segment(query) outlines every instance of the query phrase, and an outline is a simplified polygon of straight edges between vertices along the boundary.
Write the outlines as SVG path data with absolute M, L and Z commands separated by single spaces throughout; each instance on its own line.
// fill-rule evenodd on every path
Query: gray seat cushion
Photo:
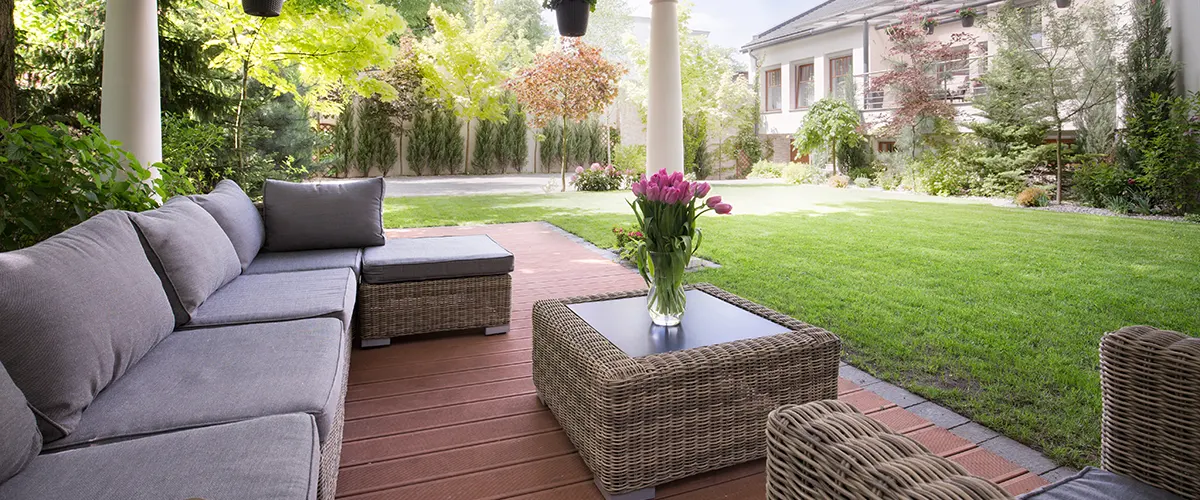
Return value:
M 234 181 L 226 179 L 219 182 L 210 193 L 203 195 L 194 195 L 189 197 L 211 215 L 226 234 L 234 247 L 240 263 L 241 270 L 245 271 L 265 243 L 265 227 L 261 216 L 253 202 Z
M 241 270 L 237 254 L 230 240 L 212 216 L 193 201 L 179 197 L 172 200 L 158 209 L 129 215 L 139 230 L 147 247 L 147 255 L 162 275 L 164 287 L 175 311 L 176 325 L 182 325 L 190 319 L 190 315 L 216 290 L 239 275 Z
M 28 406 L 25 396 L 15 385 L 4 368 L 0 365 L 0 484 L 19 472 L 41 451 L 42 439 L 33 413 Z
M 350 268 L 357 276 L 361 267 L 361 248 L 344 248 L 342 249 L 328 249 L 304 251 L 282 252 L 260 252 L 243 274 L 261 274 L 300 271 L 345 268 Z
M 382 245 L 384 241 L 382 214 L 384 191 L 383 177 L 347 182 L 301 183 L 267 180 L 264 185 L 263 215 L 267 231 L 266 250 L 274 252 L 336 248 L 350 248 Z
M 177 332 L 162 342 L 123 377 L 103 391 L 85 412 L 75 432 L 67 438 L 47 445 L 47 450 L 243 420 L 264 416 L 306 412 L 315 416 L 323 440 L 333 424 L 346 374 L 345 358 L 346 337 L 338 320 L 324 318 L 289 322 L 267 323 Z
M 329 317 L 339 318 L 347 328 L 355 306 L 357 280 L 353 272 L 347 268 L 240 276 L 213 294 L 192 316 L 192 321 L 183 327 L 187 329 L 205 327 Z
M 295 500 L 316 498 L 319 461 L 319 446 L 313 417 L 305 414 L 288 414 L 158 435 L 114 443 L 38 456 L 21 474 L 0 485 L 0 498 L 10 499 L 149 500 L 200 498 L 211 499 L 252 499 Z
M 0 254 L 0 359 L 12 378 L 38 414 L 38 425 L 47 442 L 71 433 L 83 409 L 89 405 L 97 393 L 118 378 L 173 329 L 174 317 L 162 284 L 147 259 L 136 232 L 125 213 L 109 210 L 32 247 Z
M 1086 467 L 1077 474 L 1020 496 L 1021 499 L 1042 500 L 1103 500 L 1107 499 L 1118 500 L 1132 499 L 1147 500 L 1178 500 L 1182 498 L 1171 493 L 1145 484 L 1130 478 L 1100 469 Z
M 486 235 L 389 239 L 384 246 L 365 248 L 363 256 L 362 280 L 366 283 L 377 284 L 507 274 L 513 271 L 513 255 Z

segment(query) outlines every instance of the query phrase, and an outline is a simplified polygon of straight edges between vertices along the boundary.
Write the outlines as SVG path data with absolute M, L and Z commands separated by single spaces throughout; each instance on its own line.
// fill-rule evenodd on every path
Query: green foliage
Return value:
M 475 145 L 471 161 L 471 173 L 478 175 L 491 173 L 499 164 L 498 159 L 500 147 L 500 135 L 501 127 L 493 121 L 481 120 L 476 126 Z
M 833 175 L 828 179 L 827 183 L 830 187 L 839 188 L 847 188 L 850 183 L 850 179 L 847 175 Z
M 763 159 L 753 165 L 747 178 L 756 179 L 762 179 L 781 178 L 784 168 L 788 165 L 785 163 L 780 163 Z
M 1082 203 L 1097 207 L 1105 207 L 1106 200 L 1121 196 L 1129 184 L 1134 178 L 1133 174 L 1123 169 L 1116 163 L 1107 158 L 1095 156 L 1084 156 L 1072 176 L 1073 183 L 1072 188 L 1073 193 Z
M 712 165 L 708 145 L 708 119 L 702 112 L 685 117 L 683 123 L 684 159 L 684 172 L 694 174 L 696 178 L 702 180 L 711 175 Z
M 219 181 L 230 176 L 233 172 L 225 154 L 226 138 L 224 129 L 217 124 L 203 122 L 173 114 L 164 114 L 163 123 L 162 163 L 176 170 L 184 172 L 199 192 L 210 192 Z
M 837 159 L 840 153 L 839 147 L 858 145 L 866 141 L 859 129 L 861 124 L 859 115 L 852 105 L 839 98 L 827 97 L 816 102 L 805 115 L 800 129 L 796 132 L 793 145 L 802 154 L 809 154 L 815 149 L 824 148 L 833 152 L 835 174 L 840 173 Z
M 1184 215 L 1184 220 L 1193 223 L 1200 224 L 1200 213 L 1189 213 Z
M 1165 3 L 1157 0 L 1136 0 L 1131 2 L 1132 26 L 1132 36 L 1125 54 L 1122 87 L 1125 104 L 1125 127 L 1124 136 L 1132 143 L 1145 143 L 1153 141 L 1152 131 L 1147 128 L 1152 124 L 1167 120 L 1170 114 L 1169 103 L 1162 99 L 1155 101 L 1150 98 L 1154 95 L 1173 96 L 1176 92 L 1176 74 L 1179 68 L 1173 57 L 1170 42 L 1170 29 Z M 1126 170 L 1139 171 L 1140 153 L 1135 147 L 1122 151 L 1122 165 Z
M 858 177 L 853 180 L 854 185 L 859 188 L 867 188 L 871 186 L 871 182 L 870 178 L 866 177 Z
M 628 228 L 619 225 L 613 227 L 612 231 L 616 240 L 616 245 L 614 248 L 622 260 L 634 262 L 641 246 L 645 240 L 644 234 L 635 228 Z
M 759 135 L 756 125 L 760 122 L 761 112 L 757 102 L 737 109 L 733 117 L 734 135 L 722 143 L 718 151 L 720 157 L 735 163 L 735 171 L 738 177 L 745 177 L 751 166 L 766 157 L 770 156 L 774 151 L 768 152 L 770 145 L 768 140 Z
M 590 167 L 577 166 L 575 175 L 570 180 L 572 186 L 579 191 L 611 191 L 620 189 L 626 182 L 625 173 L 612 166 L 603 166 L 593 163 Z
M 555 121 L 550 121 L 541 130 L 540 136 L 539 151 L 540 158 L 544 172 L 550 172 L 552 167 L 560 164 L 562 156 L 562 151 L 561 144 L 563 132 L 563 128 L 559 122 Z
M 1015 198 L 1015 202 L 1018 206 L 1027 207 L 1043 207 L 1048 205 L 1050 200 L 1048 193 L 1044 189 L 1037 187 L 1029 187 L 1020 192 Z
M 519 172 L 527 162 L 528 156 L 528 144 L 527 140 L 528 130 L 526 117 L 521 106 L 514 100 L 509 100 L 505 120 L 499 127 L 500 147 L 497 157 L 500 172 L 507 168 L 513 169 Z
M 619 145 L 614 148 L 613 153 L 613 164 L 621 169 L 642 172 L 646 172 L 647 154 L 645 145 Z
M 432 21 L 429 16 L 430 7 L 434 4 L 435 0 L 381 0 L 381 3 L 394 9 L 404 20 L 406 25 L 418 36 L 426 36 L 433 31 Z M 469 0 L 436 0 L 436 4 L 443 10 L 450 14 L 459 15 L 468 15 L 470 4 Z
M 1146 135 L 1127 137 L 1128 145 L 1142 160 L 1137 164 L 1141 171 L 1137 183 L 1154 200 L 1163 204 L 1172 212 L 1189 212 L 1200 209 L 1200 119 L 1200 93 L 1194 93 L 1186 97 L 1168 97 L 1157 94 L 1150 96 L 1148 107 L 1165 107 L 1170 111 L 1166 119 L 1145 124 L 1140 117 L 1129 118 L 1127 122 L 1134 128 L 1144 131 Z
M 152 179 L 152 172 L 139 164 L 133 156 L 110 141 L 82 115 L 77 115 L 83 131 L 78 131 L 60 123 L 50 127 L 7 123 L 0 119 L 0 248 L 7 251 L 32 245 L 106 210 L 112 209 L 138 211 L 158 207 L 158 200 L 178 194 L 190 194 L 196 190 L 177 168 L 159 166 L 160 178 Z
M 790 184 L 819 184 L 823 182 L 825 178 L 824 174 L 819 167 L 809 163 L 788 163 L 782 170 L 782 178 Z
M 357 127 L 358 147 L 360 154 L 359 168 L 363 176 L 369 175 L 372 168 L 377 168 L 382 176 L 387 176 L 391 172 L 399 156 L 399 152 L 395 137 L 397 130 L 395 123 L 383 103 L 376 99 L 363 99 L 360 104 L 362 109 L 359 114 Z
M 899 188 L 903 182 L 905 176 L 908 172 L 908 166 L 909 158 L 905 153 L 899 152 L 886 152 L 877 154 L 873 165 L 874 175 L 874 184 L 878 185 L 886 190 L 893 190 Z
M 873 151 L 868 142 L 863 141 L 846 144 L 838 150 L 838 164 L 845 173 L 852 178 L 872 176 L 873 170 Z
M 543 21 L 541 17 L 541 7 L 537 0 L 497 0 L 496 7 L 501 16 L 506 20 L 511 30 L 520 33 L 523 37 L 533 47 L 537 47 L 551 38 L 551 29 Z
M 434 106 L 427 110 L 417 113 L 408 134 L 409 138 L 408 149 L 408 161 L 415 172 L 428 175 L 452 174 L 457 166 L 462 165 L 463 157 L 464 141 L 461 133 L 463 125 L 454 112 L 439 106 Z

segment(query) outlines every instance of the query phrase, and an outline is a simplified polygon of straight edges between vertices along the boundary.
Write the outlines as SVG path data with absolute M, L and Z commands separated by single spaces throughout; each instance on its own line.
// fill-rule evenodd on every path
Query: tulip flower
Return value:
M 712 187 L 706 182 L 702 182 L 697 184 L 696 184 L 694 196 L 696 198 L 702 198 L 706 196 Z
M 724 215 L 731 213 L 732 207 L 729 203 L 719 203 L 714 207 L 714 211 L 718 214 Z
M 662 201 L 661 194 L 661 189 L 658 184 L 651 183 L 646 190 L 646 198 L 650 201 L 654 202 L 658 202 Z
M 710 208 L 714 208 L 721 203 L 722 199 L 720 196 L 712 196 L 706 200 L 706 205 Z
M 664 202 L 667 204 L 676 204 L 682 199 L 684 195 L 677 187 L 666 188 L 664 195 Z
M 635 196 L 640 196 L 644 194 L 646 185 L 645 185 L 645 180 L 633 183 L 632 188 L 631 186 L 632 191 Z
M 676 185 L 684 181 L 684 177 L 682 172 L 675 172 L 670 175 L 670 181 L 671 185 Z

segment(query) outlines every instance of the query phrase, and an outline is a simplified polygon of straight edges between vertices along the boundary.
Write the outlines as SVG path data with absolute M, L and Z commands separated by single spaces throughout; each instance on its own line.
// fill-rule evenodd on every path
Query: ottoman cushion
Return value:
M 1020 499 L 1037 500 L 1095 500 L 1112 499 L 1177 500 L 1181 498 L 1168 492 L 1112 472 L 1085 466 L 1079 473 L 1033 491 L 1021 496 Z
M 510 273 L 513 269 L 513 255 L 486 235 L 389 239 L 384 246 L 365 248 L 363 258 L 362 281 L 371 284 L 381 284 L 416 281 L 498 275 Z

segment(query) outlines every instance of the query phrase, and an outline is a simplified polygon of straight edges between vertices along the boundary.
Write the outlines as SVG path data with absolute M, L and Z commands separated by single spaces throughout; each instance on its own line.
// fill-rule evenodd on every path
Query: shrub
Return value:
M 51 127 L 21 124 L 11 125 L 0 119 L 0 249 L 13 250 L 32 245 L 106 210 L 112 209 L 138 211 L 156 208 L 160 203 L 154 198 L 166 199 L 173 195 L 194 193 L 193 184 L 178 170 L 159 163 L 160 178 L 152 180 L 150 170 L 140 165 L 133 156 L 108 139 L 82 115 L 77 115 L 83 130 L 75 130 L 59 122 Z
M 635 170 L 641 172 L 646 170 L 646 145 L 621 145 L 614 148 L 613 155 L 613 164 L 620 169 L 629 170 Z
M 977 180 L 978 176 L 973 174 L 967 164 L 948 154 L 938 154 L 927 154 L 913 163 L 920 175 L 926 190 L 931 194 L 942 196 L 955 196 L 968 194 L 973 180 Z
M 802 163 L 789 163 L 783 169 L 782 176 L 788 183 L 795 184 L 818 184 L 822 182 L 824 176 L 819 168 L 810 164 Z
M 1155 94 L 1151 96 L 1149 106 L 1169 108 L 1169 117 L 1165 120 L 1147 120 L 1143 124 L 1138 118 L 1131 119 L 1127 127 L 1146 131 L 1146 137 L 1131 136 L 1129 146 L 1136 151 L 1141 160 L 1136 165 L 1143 171 L 1138 181 L 1153 199 L 1160 201 L 1172 211 L 1185 212 L 1200 208 L 1200 142 L 1195 138 L 1200 132 L 1200 93 L 1194 93 L 1187 97 L 1166 97 Z
M 626 228 L 622 226 L 614 226 L 612 230 L 616 239 L 616 245 L 614 248 L 621 259 L 629 261 L 635 261 L 637 251 L 645 239 L 644 234 L 640 231 L 633 228 Z
M 610 191 L 620 189 L 625 183 L 625 174 L 611 165 L 603 166 L 594 162 L 589 169 L 582 166 L 576 167 L 575 174 L 570 181 L 577 191 Z
M 829 178 L 828 183 L 829 186 L 837 188 L 845 188 L 849 186 L 850 180 L 849 176 L 843 175 L 836 175 Z
M 865 177 L 859 177 L 855 178 L 853 182 L 856 187 L 861 188 L 867 188 L 871 186 L 871 182 L 869 178 Z
M 1106 194 L 1102 196 L 1102 207 L 1119 214 L 1129 214 L 1132 210 L 1132 206 L 1130 201 L 1122 195 L 1113 195 L 1111 196 Z
M 1029 187 L 1019 193 L 1015 200 L 1016 204 L 1023 207 L 1042 207 L 1049 205 L 1049 196 L 1046 190 L 1036 187 Z
M 1099 207 L 1104 207 L 1105 197 L 1121 196 L 1129 182 L 1133 177 L 1131 173 L 1126 172 L 1115 163 L 1101 158 L 1091 157 L 1085 157 L 1074 172 L 1072 177 L 1073 181 L 1072 192 L 1083 204 Z
M 761 179 L 781 178 L 786 164 L 774 162 L 767 160 L 761 160 L 753 165 L 750 173 L 746 178 Z
M 1184 220 L 1188 222 L 1200 224 L 1200 213 L 1190 213 L 1184 215 Z
M 488 120 L 481 120 L 477 123 L 475 138 L 475 145 L 470 162 L 472 174 L 480 175 L 490 173 L 499 164 L 498 159 L 500 154 L 502 125 Z

